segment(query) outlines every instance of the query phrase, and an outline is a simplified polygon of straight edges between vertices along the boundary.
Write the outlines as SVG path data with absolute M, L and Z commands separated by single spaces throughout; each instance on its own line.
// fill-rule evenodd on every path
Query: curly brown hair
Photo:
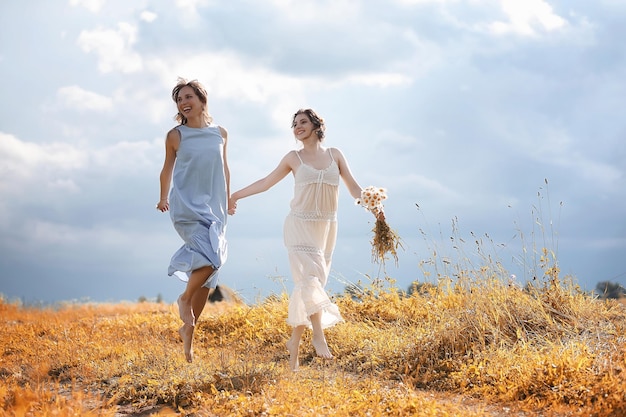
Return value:
M 178 105 L 178 96 L 181 89 L 187 86 L 192 88 L 202 104 L 203 104 L 203 113 L 204 119 L 207 124 L 211 123 L 213 119 L 208 110 L 208 95 L 204 86 L 196 79 L 189 81 L 183 78 L 179 77 L 176 86 L 173 88 L 171 96 L 174 102 Z M 174 118 L 177 121 L 182 125 L 187 124 L 187 118 L 178 111 Z
M 324 119 L 317 115 L 314 110 L 310 109 L 300 109 L 293 115 L 291 128 L 295 128 L 295 120 L 297 116 L 301 114 L 305 114 L 313 124 L 315 127 L 317 136 L 319 141 L 323 140 L 325 136 L 325 126 Z

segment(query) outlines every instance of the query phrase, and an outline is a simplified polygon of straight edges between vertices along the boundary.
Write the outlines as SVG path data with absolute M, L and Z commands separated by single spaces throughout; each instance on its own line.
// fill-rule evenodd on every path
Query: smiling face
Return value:
M 294 134 L 297 140 L 303 141 L 309 138 L 313 138 L 316 140 L 321 142 L 324 138 L 325 134 L 324 135 L 325 127 L 324 120 L 317 115 L 312 109 L 300 109 L 293 115 L 292 126 Z
M 317 140 L 317 136 L 315 133 L 316 126 L 312 123 L 308 116 L 304 113 L 300 113 L 295 116 L 292 124 L 293 130 L 294 135 L 298 140 L 303 141 L 313 136 Z
M 176 104 L 178 111 L 175 118 L 180 124 L 184 125 L 188 124 L 189 118 L 195 121 L 192 123 L 199 126 L 208 125 L 213 121 L 208 111 L 207 102 L 207 92 L 203 85 L 196 80 L 188 81 L 180 77 L 178 82 L 172 91 L 171 97 Z
M 198 96 L 192 87 L 188 86 L 185 86 L 180 89 L 176 98 L 177 106 L 179 113 L 181 114 L 188 120 L 191 118 L 196 118 L 202 115 L 204 108 L 203 104 Z

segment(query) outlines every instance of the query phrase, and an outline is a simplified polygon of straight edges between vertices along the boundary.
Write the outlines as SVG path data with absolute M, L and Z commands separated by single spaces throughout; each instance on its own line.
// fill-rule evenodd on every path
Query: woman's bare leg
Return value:
M 200 316 L 208 300 L 208 298 L 212 289 L 205 287 L 200 287 L 194 294 L 192 298 L 192 310 L 194 314 L 196 321 Z
M 181 338 L 183 342 L 184 352 L 187 362 L 191 363 L 193 360 L 193 356 L 192 343 L 195 326 L 186 323 L 180 327 L 178 331 Z
M 334 358 L 330 351 L 327 344 L 322 327 L 321 323 L 321 319 L 322 313 L 318 312 L 310 316 L 310 318 L 312 325 L 313 334 L 312 343 L 318 356 L 327 359 Z
M 179 330 L 179 334 L 183 342 L 186 360 L 191 363 L 193 360 L 193 351 L 192 347 L 193 339 L 193 335 L 195 331 L 195 325 L 184 324 Z M 203 310 L 206 304 L 210 291 L 207 287 L 202 287 L 197 290 L 192 299 L 192 308 L 196 322 Z
M 290 355 L 289 363 L 291 371 L 296 371 L 299 366 L 299 347 L 301 338 L 303 333 L 305 329 L 304 325 L 293 328 L 292 334 L 290 339 L 286 344 L 288 350 Z
M 209 266 L 206 266 L 193 271 L 190 276 L 185 290 L 179 297 L 177 301 L 179 309 L 179 314 L 182 321 L 186 324 L 195 325 L 195 316 L 194 316 L 192 302 L 194 294 L 199 290 L 213 272 L 213 267 Z
M 213 267 L 206 267 L 193 271 L 185 291 L 178 299 L 179 313 L 184 323 L 179 330 L 179 334 L 183 342 L 184 352 L 186 360 L 191 363 L 193 360 L 193 354 L 192 345 L 196 319 L 200 316 L 205 306 L 210 290 L 202 286 L 213 272 Z M 182 314 L 187 311 L 194 321 L 192 323 L 186 322 Z M 190 291 L 191 293 L 189 302 L 185 302 L 185 298 Z M 196 284 L 200 282 L 199 286 Z

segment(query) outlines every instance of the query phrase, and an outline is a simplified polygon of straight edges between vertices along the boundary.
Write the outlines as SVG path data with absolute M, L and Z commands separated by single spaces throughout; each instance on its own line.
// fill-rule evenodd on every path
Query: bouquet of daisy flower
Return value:
M 384 216 L 384 208 L 383 201 L 387 199 L 386 189 L 372 186 L 369 186 L 362 190 L 360 198 L 356 199 L 356 204 L 361 206 L 370 211 L 376 216 L 376 222 L 372 231 L 374 234 L 372 241 L 372 260 L 377 263 L 384 263 L 388 254 L 392 255 L 397 266 L 398 262 L 397 249 L 402 246 L 400 239 L 396 232 L 389 227 Z

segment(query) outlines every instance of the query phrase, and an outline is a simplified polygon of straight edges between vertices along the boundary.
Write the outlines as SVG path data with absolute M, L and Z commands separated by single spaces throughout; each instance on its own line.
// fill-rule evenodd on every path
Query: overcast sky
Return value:
M 202 81 L 208 89 L 210 113 L 228 130 L 233 191 L 267 174 L 289 150 L 297 148 L 289 123 L 298 108 L 313 107 L 327 122 L 325 145 L 342 149 L 359 184 L 387 187 L 386 218 L 404 241 L 397 269 L 391 260 L 384 271 L 370 259 L 371 215 L 355 205 L 343 184 L 340 189 L 339 233 L 329 285 L 330 292 L 340 292 L 347 283 L 391 276 L 403 290 L 414 280 L 436 282 L 436 276 L 499 263 L 523 285 L 539 268 L 538 252 L 544 247 L 555 253 L 563 276 L 570 275 L 583 288 L 591 291 L 600 280 L 626 284 L 626 47 L 626 2 L 619 0 L 467 0 L 397 0 L 375 1 L 313 0 L 177 0 L 173 1 L 33 0 L 3 2 L 0 6 L 0 238 L 0 294 L 29 303 L 71 300 L 116 301 L 160 296 L 172 302 L 185 285 L 167 275 L 168 259 L 181 244 L 168 216 L 155 210 L 166 132 L 175 125 L 170 92 L 179 76 Z M 291 287 L 287 257 L 282 241 L 282 227 L 292 193 L 291 175 L 267 193 L 242 200 L 228 224 L 229 256 L 220 279 L 250 302 Z

